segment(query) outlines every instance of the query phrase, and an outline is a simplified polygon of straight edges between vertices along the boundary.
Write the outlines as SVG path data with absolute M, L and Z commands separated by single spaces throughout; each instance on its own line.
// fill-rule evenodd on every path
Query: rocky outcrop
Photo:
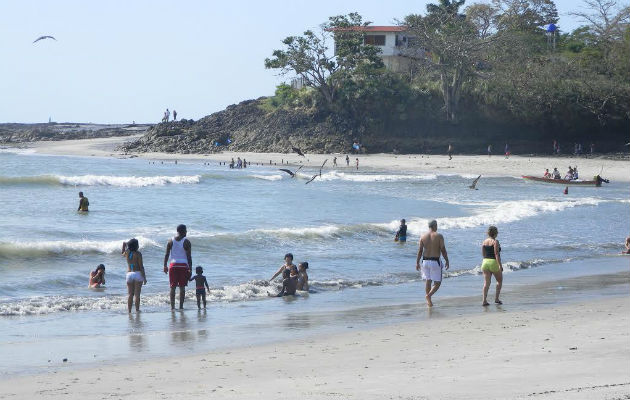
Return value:
M 0 124 L 0 143 L 19 143 L 39 141 L 52 141 L 78 139 L 98 138 L 120 136 L 129 136 L 145 133 L 151 125 L 142 124 L 136 125 L 112 125 L 96 124 L 62 123 L 24 124 L 12 123 Z
M 256 100 L 245 101 L 205 117 L 197 121 L 187 120 L 158 124 L 149 129 L 146 135 L 138 140 L 124 144 L 120 149 L 130 152 L 208 153 L 224 151 L 281 152 L 290 151 L 293 145 L 305 151 L 322 153 L 327 152 L 347 151 L 351 146 L 355 130 L 350 123 L 332 114 L 323 114 L 303 109 L 289 110 L 281 108 L 270 112 L 264 110 L 261 106 L 264 97 Z

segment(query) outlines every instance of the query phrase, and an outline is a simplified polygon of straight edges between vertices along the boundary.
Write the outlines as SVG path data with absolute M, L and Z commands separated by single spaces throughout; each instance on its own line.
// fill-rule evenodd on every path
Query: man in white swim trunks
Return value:
M 422 278 L 426 281 L 425 285 L 426 299 L 429 307 L 433 306 L 431 298 L 440 287 L 442 278 L 442 265 L 440 259 L 441 254 L 445 261 L 445 269 L 449 270 L 449 262 L 443 236 L 437 232 L 437 221 L 433 220 L 429 222 L 430 231 L 421 236 L 419 243 L 419 249 L 417 255 L 416 266 L 416 270 L 422 272 Z

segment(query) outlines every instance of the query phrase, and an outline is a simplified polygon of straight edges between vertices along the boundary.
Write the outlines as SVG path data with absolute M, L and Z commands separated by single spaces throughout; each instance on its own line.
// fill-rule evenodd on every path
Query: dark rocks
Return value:
M 25 124 L 7 123 L 5 124 L 0 124 L 0 143 L 18 143 L 38 141 L 51 141 L 94 138 L 121 136 L 128 136 L 145 133 L 150 126 L 145 124 L 141 125 L 115 125 L 93 124 L 61 123 Z

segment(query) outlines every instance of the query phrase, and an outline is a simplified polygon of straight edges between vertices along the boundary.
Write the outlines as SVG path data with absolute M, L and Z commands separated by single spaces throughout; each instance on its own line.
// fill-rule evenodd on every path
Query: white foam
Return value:
M 84 175 L 80 176 L 55 176 L 62 185 L 87 186 L 107 186 L 130 187 L 160 186 L 168 184 L 196 184 L 200 182 L 201 175 L 185 176 L 115 176 L 93 175 Z
M 321 179 L 323 181 L 333 181 L 338 180 L 356 182 L 385 182 L 408 181 L 416 181 L 433 180 L 437 179 L 437 175 L 432 174 L 422 175 L 407 175 L 385 174 L 353 174 L 335 171 L 331 171 L 326 173 L 322 174 Z
M 275 181 L 283 179 L 281 175 L 258 175 L 255 174 L 250 176 L 257 179 L 267 180 L 270 181 Z
M 42 254 L 70 254 L 93 253 L 110 254 L 120 252 L 122 245 L 123 239 L 110 241 L 93 241 L 89 240 L 71 241 L 72 240 L 60 241 L 0 242 L 0 255 L 9 256 L 7 255 L 24 256 Z M 149 246 L 158 246 L 156 241 L 140 236 L 137 237 L 141 249 Z

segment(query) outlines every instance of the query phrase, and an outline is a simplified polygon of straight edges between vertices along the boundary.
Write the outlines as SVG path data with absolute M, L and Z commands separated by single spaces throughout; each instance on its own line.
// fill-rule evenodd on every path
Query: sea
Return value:
M 627 295 L 629 260 L 620 254 L 630 223 L 630 189 L 627 183 L 613 182 L 600 188 L 572 186 L 566 196 L 561 186 L 527 182 L 513 176 L 482 176 L 475 191 L 468 188 L 476 175 L 377 170 L 362 162 L 361 169 L 327 166 L 311 184 L 304 184 L 319 170 L 303 167 L 294 179 L 275 166 L 250 164 L 246 169 L 230 169 L 218 161 L 185 161 L 41 155 L 27 149 L 0 149 L 0 347 L 0 376 L 48 371 L 56 368 L 128 361 L 290 340 L 373 326 L 481 312 L 481 243 L 490 224 L 498 227 L 505 273 L 504 304 L 489 313 L 615 294 Z M 194 266 L 202 266 L 210 286 L 207 310 L 197 310 L 193 286 L 188 286 L 184 311 L 170 311 L 168 279 L 162 269 L 166 243 L 174 236 L 178 224 L 187 224 Z M 424 302 L 424 284 L 415 268 L 418 239 L 431 219 L 437 219 L 439 231 L 444 235 L 451 266 L 429 312 Z M 137 237 L 143 255 L 148 283 L 142 288 L 142 313 L 128 315 L 125 279 L 126 263 L 121 254 L 122 242 Z M 294 297 L 271 298 L 280 288 L 280 281 L 269 281 L 290 251 L 297 262 L 308 261 L 311 289 Z M 88 273 L 101 263 L 106 266 L 106 288 L 88 289 Z M 408 242 L 393 241 L 401 217 L 408 223 Z M 83 191 L 91 204 L 89 213 L 78 213 L 78 191 Z

